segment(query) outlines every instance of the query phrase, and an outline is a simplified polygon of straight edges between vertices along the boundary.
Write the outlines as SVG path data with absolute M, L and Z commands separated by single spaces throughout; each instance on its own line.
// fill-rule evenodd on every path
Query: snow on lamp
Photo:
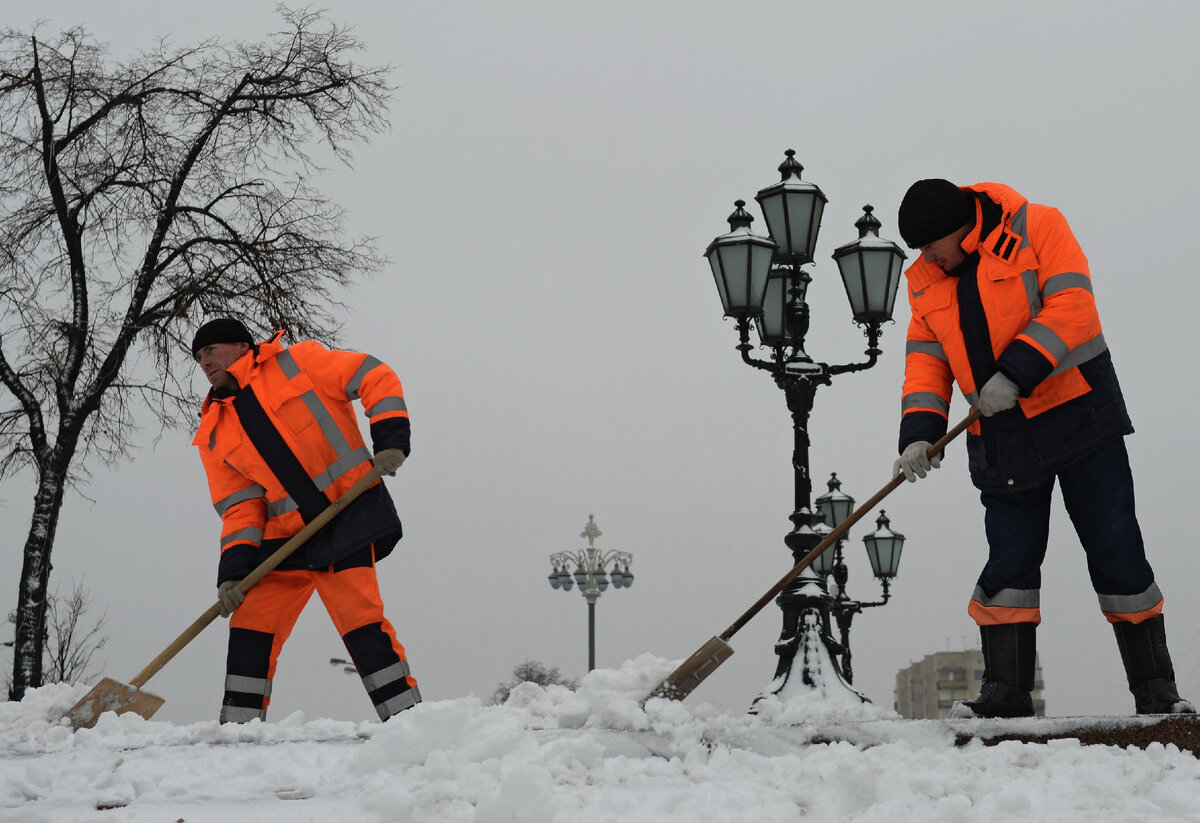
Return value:
M 897 576 L 898 567 L 905 537 L 901 534 L 892 530 L 885 512 L 881 510 L 877 523 L 877 530 L 863 538 L 874 576 L 884 582 Z
M 779 247 L 779 252 L 801 265 L 812 262 L 824 207 L 828 200 L 818 186 L 801 179 L 802 165 L 794 159 L 795 151 L 791 149 L 785 151 L 786 159 L 778 168 L 782 181 L 758 191 L 756 197 L 765 218 L 770 236 Z
M 837 248 L 832 256 L 838 265 L 855 321 L 861 324 L 878 324 L 891 320 L 898 285 L 906 256 L 896 243 L 878 237 L 880 222 L 872 213 L 874 207 L 865 204 L 864 214 L 855 224 L 859 231 L 859 238 Z
M 715 238 L 704 253 L 710 264 L 726 316 L 737 318 L 757 317 L 761 312 L 768 275 L 776 245 L 770 238 L 755 234 L 749 229 L 754 217 L 744 210 L 745 200 L 736 200 L 734 211 L 728 219 L 731 231 Z

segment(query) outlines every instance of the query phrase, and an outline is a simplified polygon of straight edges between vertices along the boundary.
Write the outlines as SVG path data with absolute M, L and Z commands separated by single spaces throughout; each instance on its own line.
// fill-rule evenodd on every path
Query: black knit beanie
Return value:
M 970 193 L 959 188 L 947 179 L 920 179 L 908 189 L 900 205 L 898 215 L 898 228 L 902 237 L 910 248 L 918 248 L 940 239 L 971 223 L 975 215 L 974 201 Z
M 196 333 L 192 343 L 193 358 L 197 355 L 200 349 L 206 346 L 218 343 L 231 343 L 244 342 L 254 347 L 255 342 L 250 333 L 241 321 L 231 318 L 219 318 L 208 322 L 201 326 Z

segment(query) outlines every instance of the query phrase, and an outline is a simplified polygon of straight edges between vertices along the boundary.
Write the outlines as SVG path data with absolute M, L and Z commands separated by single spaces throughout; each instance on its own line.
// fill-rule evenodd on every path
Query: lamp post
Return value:
M 892 529 L 885 511 L 881 510 L 876 522 L 876 530 L 862 538 L 874 577 L 880 581 L 882 592 L 881 601 L 865 602 L 851 599 L 846 592 L 849 572 L 844 560 L 843 549 L 846 533 L 836 542 L 833 548 L 822 553 L 811 567 L 828 582 L 831 578 L 835 586 L 828 609 L 839 629 L 839 648 L 831 649 L 835 658 L 839 658 L 840 670 L 848 685 L 854 683 L 849 636 L 852 618 L 864 609 L 884 605 L 890 600 L 890 581 L 896 576 L 905 537 Z M 824 521 L 816 528 L 824 534 L 840 526 L 854 510 L 854 499 L 842 491 L 836 473 L 831 473 L 827 492 L 814 501 Z
M 737 348 L 746 364 L 769 373 L 784 394 L 794 427 L 793 463 L 795 498 L 792 530 L 783 540 L 798 563 L 820 540 L 821 515 L 812 513 L 808 422 L 818 386 L 831 384 L 833 376 L 869 369 L 878 361 L 880 327 L 890 321 L 905 254 L 895 243 L 878 237 L 880 224 L 869 204 L 855 224 L 859 237 L 837 248 L 834 253 L 855 322 L 863 327 L 868 344 L 864 361 L 838 365 L 814 361 L 804 350 L 810 315 L 805 293 L 812 277 L 803 267 L 811 263 L 827 198 L 817 185 L 801 179 L 803 168 L 789 148 L 779 169 L 781 180 L 756 194 L 770 236 L 757 235 L 750 229 L 753 219 L 739 199 L 729 219 L 730 231 L 714 239 L 706 251 L 726 317 L 734 317 L 739 335 Z M 783 611 L 783 630 L 776 648 L 779 659 L 775 677 L 765 693 L 778 694 L 790 683 L 796 653 L 804 649 L 803 684 L 813 687 L 839 684 L 852 692 L 832 658 L 839 649 L 829 633 L 831 599 L 822 575 L 808 568 L 777 599 Z M 756 325 L 761 346 L 770 350 L 770 358 L 760 359 L 751 356 L 750 325 Z M 804 642 L 814 632 L 821 639 L 819 644 Z
M 564 551 L 550 555 L 552 571 L 548 577 L 551 588 L 569 591 L 577 584 L 588 605 L 588 671 L 595 669 L 595 605 L 600 596 L 608 587 L 610 580 L 614 588 L 627 588 L 633 585 L 634 576 L 629 569 L 633 559 L 630 553 L 622 551 L 602 552 L 594 546 L 594 540 L 602 534 L 594 522 L 594 516 L 589 513 L 589 520 L 580 536 L 588 539 L 588 547 L 578 552 Z M 568 571 L 574 565 L 574 572 Z M 611 572 L 606 570 L 611 564 Z
M 331 666 L 341 666 L 344 674 L 357 674 L 357 670 L 352 661 L 341 658 L 331 658 L 329 662 Z

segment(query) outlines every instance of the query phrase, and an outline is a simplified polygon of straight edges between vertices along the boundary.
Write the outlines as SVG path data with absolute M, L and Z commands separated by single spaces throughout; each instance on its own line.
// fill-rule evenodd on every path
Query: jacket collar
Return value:
M 987 237 L 975 237 L 975 246 L 980 252 L 1008 262 L 1015 256 L 1015 252 L 1026 245 L 1025 229 L 1024 225 L 1018 227 L 1013 224 L 1014 217 L 1028 205 L 1028 200 L 1017 191 L 1003 184 L 986 182 L 964 188 L 984 194 L 1001 207 L 1002 215 L 998 225 L 990 231 Z M 979 226 L 979 214 L 980 208 L 977 202 L 977 229 Z
M 280 340 L 287 330 L 279 329 L 270 338 L 259 343 L 244 354 L 228 367 L 228 371 L 237 381 L 240 388 L 248 385 L 255 371 L 263 364 L 274 358 L 285 349 Z M 214 396 L 214 390 L 210 389 L 202 405 L 201 416 L 206 412 L 211 404 L 220 402 L 229 398 L 219 398 Z
M 975 214 L 974 225 L 970 233 L 969 232 L 960 245 L 964 253 L 970 255 L 978 249 L 981 238 L 980 236 L 983 228 L 983 220 L 982 207 L 978 197 L 974 198 L 975 204 Z

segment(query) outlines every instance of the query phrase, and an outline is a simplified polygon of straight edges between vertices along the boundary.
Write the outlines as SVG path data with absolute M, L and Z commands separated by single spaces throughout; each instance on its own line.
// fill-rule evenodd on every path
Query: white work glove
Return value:
M 996 372 L 985 384 L 979 394 L 978 408 L 983 417 L 990 417 L 999 412 L 1010 409 L 1017 404 L 1019 388 L 1008 376 L 1001 372 Z
M 220 604 L 220 617 L 228 617 L 241 605 L 245 598 L 245 594 L 236 588 L 239 581 L 229 580 L 218 585 L 218 597 Z
M 918 478 L 924 478 L 930 470 L 940 467 L 940 455 L 929 456 L 928 451 L 933 445 L 927 441 L 917 441 L 908 445 L 893 465 L 893 478 L 903 473 L 908 482 L 915 482 Z
M 396 470 L 402 465 L 405 460 L 405 454 L 402 449 L 396 448 L 389 448 L 381 451 L 374 456 L 373 463 L 376 470 L 382 475 L 395 476 Z

